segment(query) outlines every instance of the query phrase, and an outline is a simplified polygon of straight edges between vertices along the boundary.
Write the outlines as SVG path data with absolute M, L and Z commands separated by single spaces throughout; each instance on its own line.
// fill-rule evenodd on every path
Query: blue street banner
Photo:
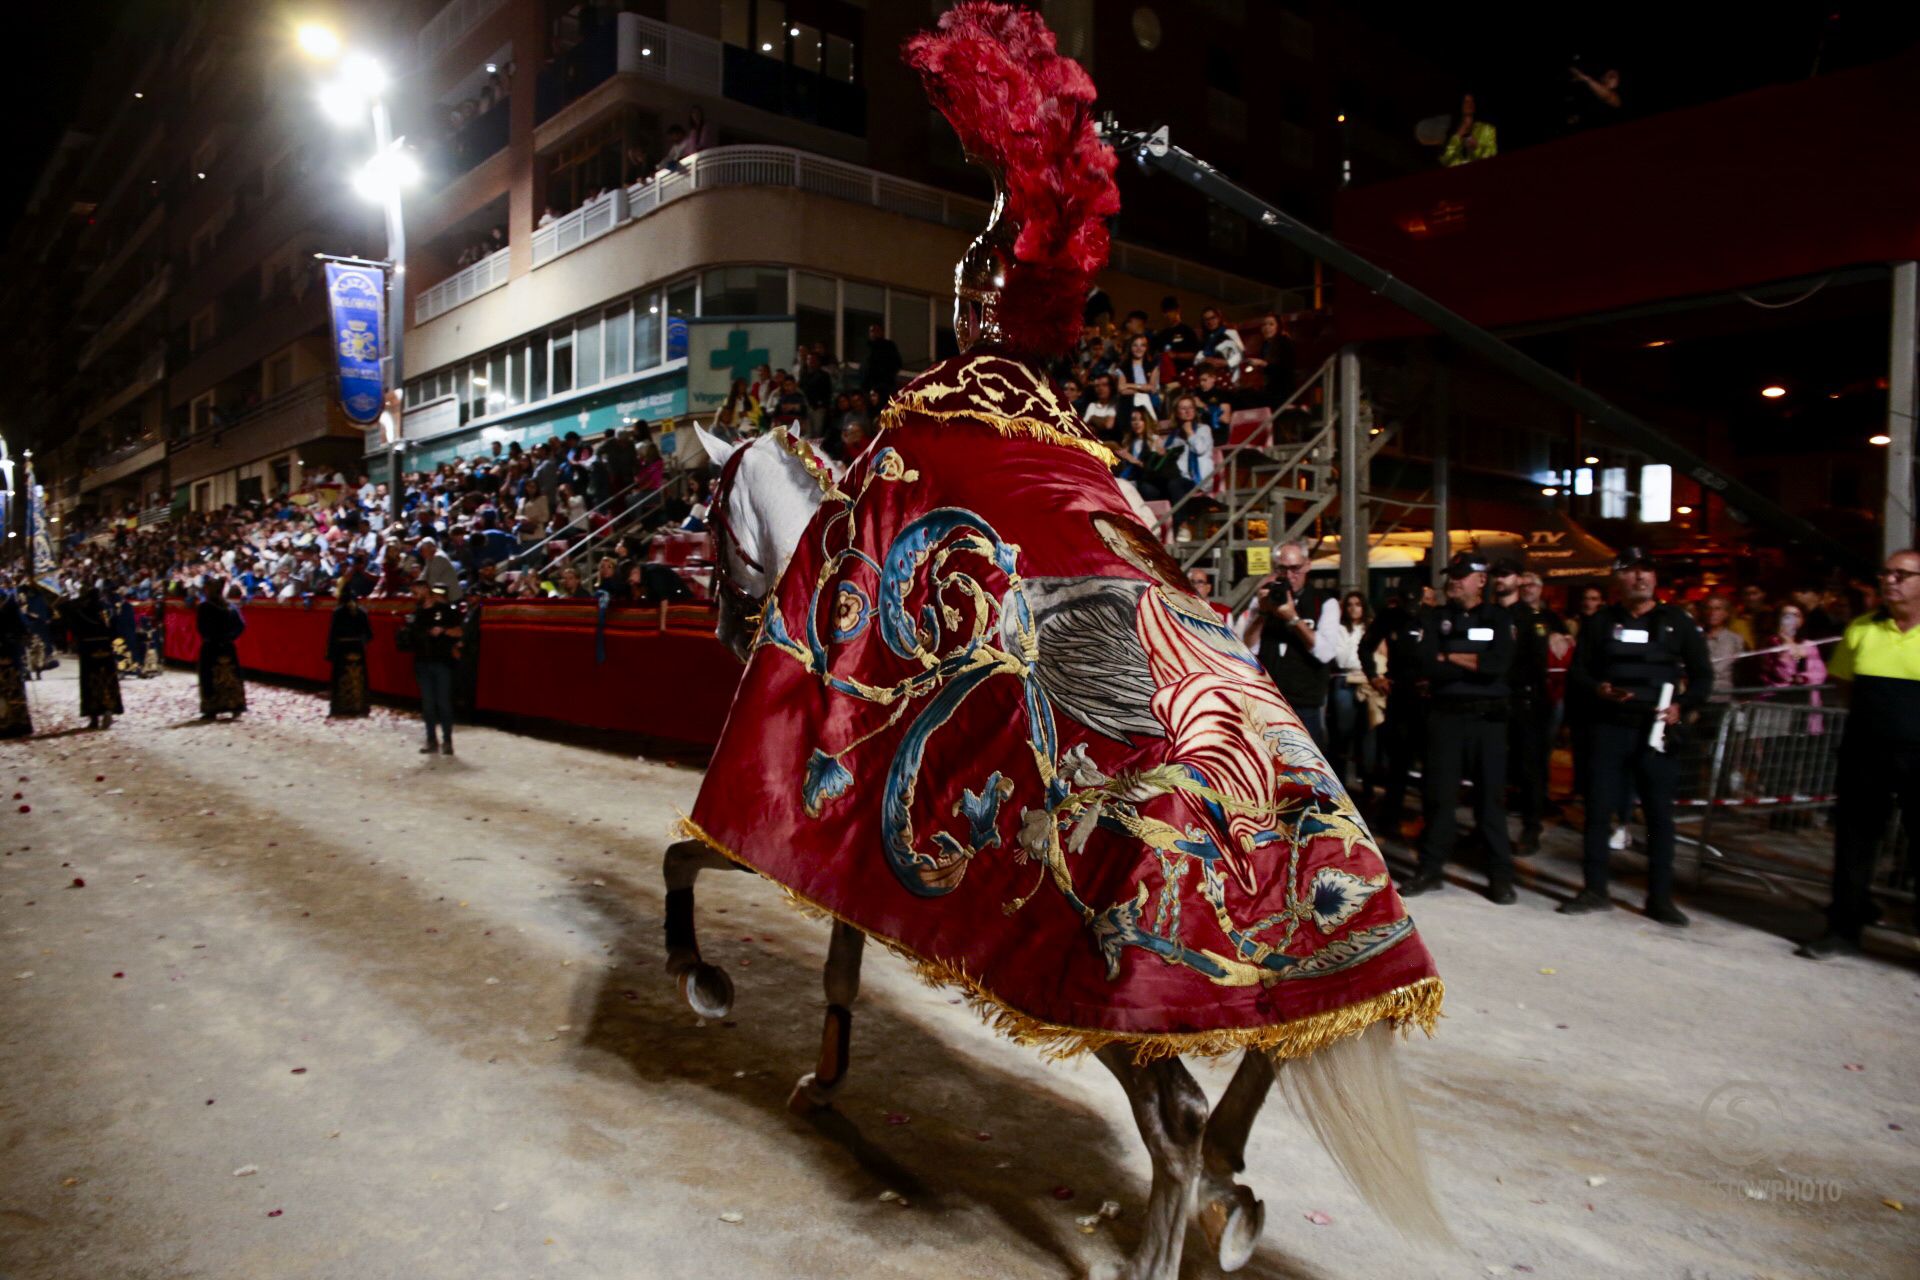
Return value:
M 56 590 L 60 590 L 50 530 L 47 519 L 44 488 L 34 481 L 31 458 L 25 461 L 24 479 L 27 496 L 27 536 L 29 540 L 30 577 Z
M 381 415 L 384 387 L 380 364 L 382 352 L 382 321 L 385 303 L 384 272 L 379 268 L 329 262 L 325 268 L 342 407 L 351 420 L 362 425 L 374 423 Z

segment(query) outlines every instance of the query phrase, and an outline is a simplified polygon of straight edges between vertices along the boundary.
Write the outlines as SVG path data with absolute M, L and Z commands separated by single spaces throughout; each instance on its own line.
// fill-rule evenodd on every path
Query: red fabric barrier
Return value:
M 669 610 L 666 631 L 660 631 L 658 609 L 617 607 L 608 611 L 604 663 L 596 662 L 597 606 L 586 601 L 490 602 L 482 606 L 478 706 L 481 710 L 705 745 L 717 741 L 743 668 L 713 637 L 714 611 L 705 605 L 676 605 Z M 248 627 L 238 644 L 242 666 L 250 671 L 322 682 L 330 676 L 325 652 L 332 605 L 258 602 L 242 606 Z M 411 656 L 398 650 L 395 637 L 411 606 L 409 601 L 367 601 L 374 632 L 367 659 L 370 686 L 378 694 L 409 699 L 419 697 Z M 200 649 L 192 606 L 170 601 L 165 618 L 165 656 L 174 662 L 195 663 Z

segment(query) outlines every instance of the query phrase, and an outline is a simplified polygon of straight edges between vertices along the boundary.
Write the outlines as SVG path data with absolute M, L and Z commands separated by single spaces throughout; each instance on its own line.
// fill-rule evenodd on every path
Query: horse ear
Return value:
M 738 446 L 726 443 L 704 429 L 696 422 L 694 426 L 697 438 L 711 463 L 716 468 L 723 468 Z

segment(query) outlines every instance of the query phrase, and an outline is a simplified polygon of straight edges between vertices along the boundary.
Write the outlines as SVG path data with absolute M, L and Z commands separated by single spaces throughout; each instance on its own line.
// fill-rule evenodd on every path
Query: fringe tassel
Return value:
M 917 976 L 932 987 L 958 990 L 970 1008 L 994 1031 L 1053 1060 L 1063 1060 L 1116 1045 L 1128 1046 L 1137 1065 L 1177 1056 L 1211 1057 L 1253 1049 L 1283 1060 L 1306 1057 L 1385 1019 L 1404 1034 L 1416 1026 L 1431 1038 L 1442 1013 L 1444 982 L 1432 976 L 1359 1002 L 1280 1024 L 1183 1033 L 1114 1031 L 1063 1026 L 1042 1021 L 1008 1006 L 958 965 L 918 955 L 904 944 L 869 931 L 823 905 L 782 884 L 787 903 L 811 918 L 828 918 L 851 924 L 912 966 Z M 675 825 L 675 832 L 763 875 L 684 815 Z
M 1026 438 L 1082 450 L 1109 468 L 1117 461 L 1110 449 L 1098 440 L 1071 434 L 1063 429 L 1031 417 L 1008 417 L 976 409 L 954 410 L 935 410 L 917 398 L 896 396 L 882 413 L 879 425 L 882 431 L 901 425 L 900 419 L 906 412 L 940 421 L 964 421 L 978 423 L 1010 438 Z

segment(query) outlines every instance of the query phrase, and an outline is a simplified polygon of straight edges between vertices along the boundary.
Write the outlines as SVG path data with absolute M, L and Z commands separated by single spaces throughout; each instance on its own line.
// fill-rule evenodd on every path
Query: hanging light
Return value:
M 1766 399 L 1779 399 L 1787 395 L 1786 387 L 1776 384 L 1771 384 L 1761 389 L 1760 394 Z

